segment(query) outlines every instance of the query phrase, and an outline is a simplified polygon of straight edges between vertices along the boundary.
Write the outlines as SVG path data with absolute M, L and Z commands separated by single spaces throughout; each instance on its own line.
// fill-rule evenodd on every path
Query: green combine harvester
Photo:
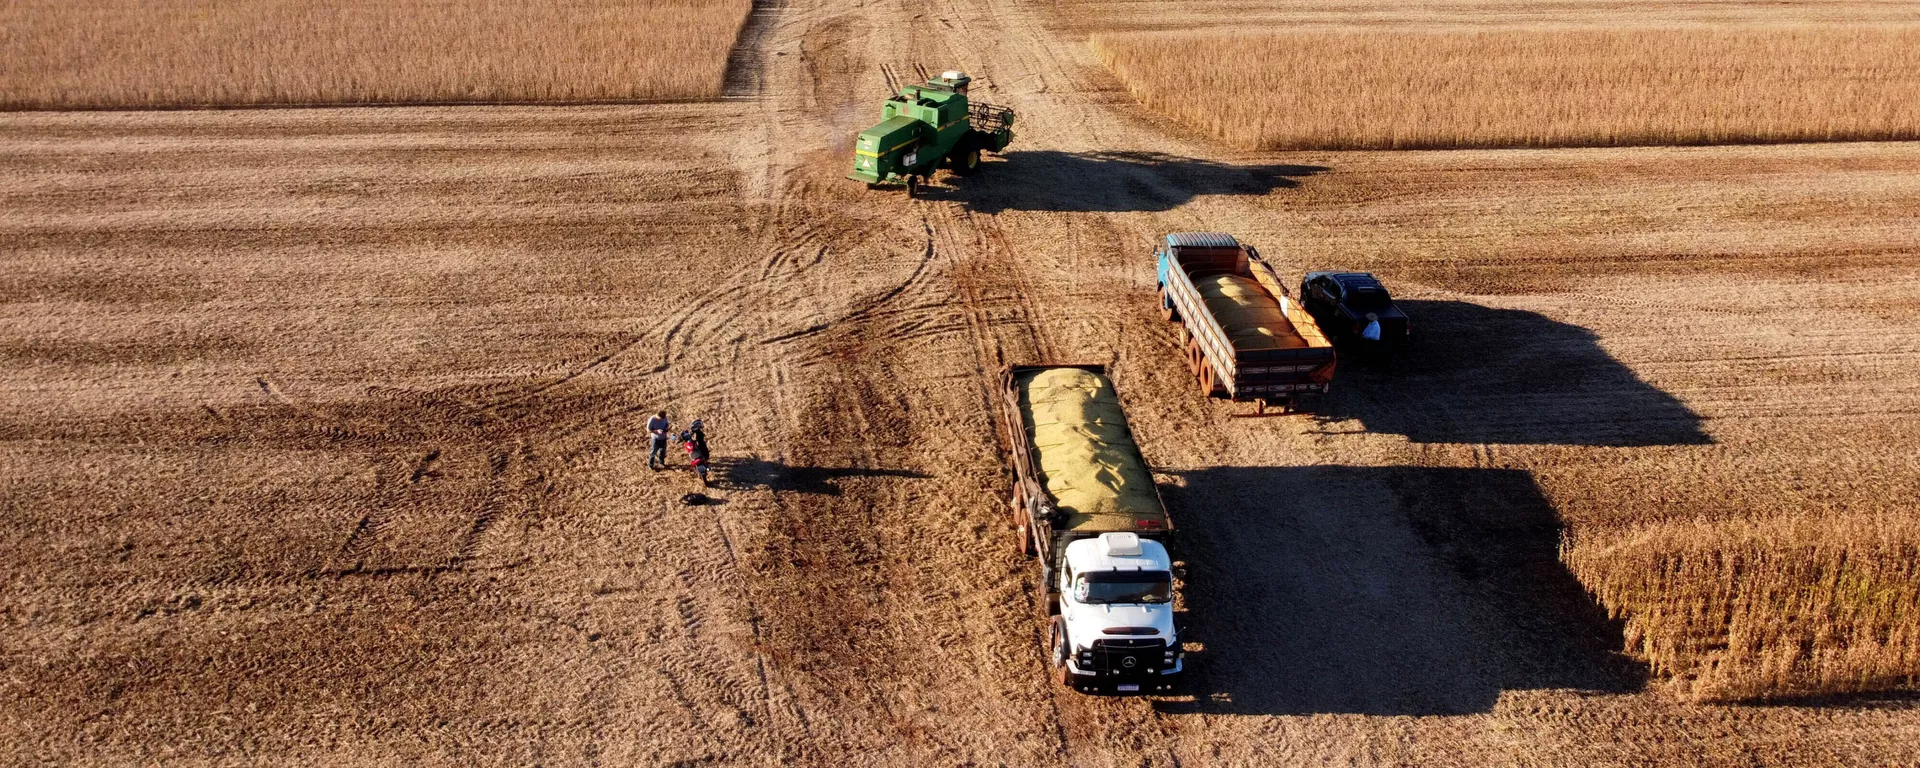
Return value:
M 931 175 L 944 160 L 957 175 L 970 175 L 979 171 L 982 151 L 1000 152 L 1011 142 L 1014 113 L 1009 109 L 969 100 L 968 93 L 970 78 L 963 72 L 947 71 L 920 84 L 905 85 L 883 104 L 882 122 L 860 133 L 855 146 L 854 167 L 848 178 L 868 183 L 870 189 L 891 181 L 903 181 L 910 197 L 914 194 L 919 181 Z

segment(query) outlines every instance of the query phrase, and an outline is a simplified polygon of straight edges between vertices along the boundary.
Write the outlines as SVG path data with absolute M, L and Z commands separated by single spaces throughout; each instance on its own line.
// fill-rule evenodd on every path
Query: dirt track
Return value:
M 1905 700 L 1759 708 L 1681 706 L 1647 684 L 1554 556 L 1561 524 L 1598 530 L 1676 509 L 1708 515 L 1853 499 L 1915 486 L 1912 429 L 1890 421 L 1919 411 L 1920 145 L 1902 145 L 1247 156 L 1174 134 L 1139 112 L 1081 48 L 1057 41 L 1026 4 L 953 2 L 792 3 L 760 37 L 759 98 L 704 105 L 25 115 L 0 117 L 6 337 L 0 340 L 0 497 L 6 503 L 0 737 L 5 762 L 131 762 L 166 756 L 237 762 L 1076 764 L 1914 764 L 1920 716 Z M 1045 684 L 1028 565 L 1012 551 L 986 391 L 998 365 L 1040 359 L 1110 363 L 1182 530 L 1200 697 L 1115 701 L 1063 693 Z M 1150 236 L 1183 228 L 1232 230 L 1297 272 L 1333 262 L 1382 272 L 1412 304 L 1420 355 L 1396 376 L 1349 372 L 1319 418 L 1249 419 L 1198 398 L 1151 306 Z M 979 96 L 1020 110 L 1016 151 L 981 175 L 911 201 L 840 179 L 848 149 L 882 90 L 878 65 L 919 62 L 973 71 Z M 684 507 L 685 473 L 650 474 L 636 433 L 656 406 L 713 423 L 724 505 Z

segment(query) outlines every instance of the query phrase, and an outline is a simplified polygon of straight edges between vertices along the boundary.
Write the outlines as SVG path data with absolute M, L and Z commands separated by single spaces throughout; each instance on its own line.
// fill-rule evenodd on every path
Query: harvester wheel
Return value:
M 906 193 L 908 198 L 912 199 L 916 196 L 918 187 L 918 177 L 913 175 L 908 175 L 905 180 Z
M 980 171 L 980 147 L 969 142 L 967 146 L 957 151 L 949 157 L 949 162 L 954 173 L 961 176 L 972 176 Z

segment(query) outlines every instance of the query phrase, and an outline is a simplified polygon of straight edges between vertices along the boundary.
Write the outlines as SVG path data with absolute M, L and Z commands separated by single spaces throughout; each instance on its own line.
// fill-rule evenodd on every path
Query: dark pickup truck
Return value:
M 1358 338 L 1367 325 L 1367 314 L 1373 313 L 1381 324 L 1381 342 L 1394 346 L 1405 341 L 1410 331 L 1410 320 L 1396 305 L 1384 285 L 1368 272 L 1307 272 L 1301 285 L 1301 294 L 1305 308 L 1314 318 L 1323 331 L 1332 336 Z

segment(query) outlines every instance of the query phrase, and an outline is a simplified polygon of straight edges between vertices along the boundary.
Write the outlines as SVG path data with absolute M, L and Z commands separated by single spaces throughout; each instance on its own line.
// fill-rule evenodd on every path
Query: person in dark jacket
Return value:
M 709 452 L 703 431 L 690 430 L 681 433 L 680 440 L 688 454 L 690 464 L 703 486 L 709 486 L 708 475 L 708 469 Z

